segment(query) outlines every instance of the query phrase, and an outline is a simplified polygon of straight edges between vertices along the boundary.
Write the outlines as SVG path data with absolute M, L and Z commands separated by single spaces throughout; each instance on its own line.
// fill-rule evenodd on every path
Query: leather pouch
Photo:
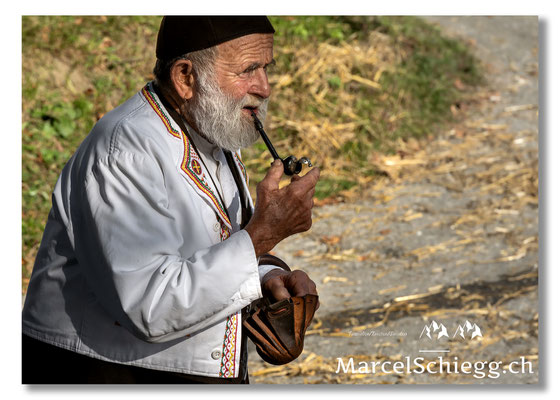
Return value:
M 269 305 L 264 301 L 251 313 L 244 319 L 243 324 L 249 338 L 255 343 L 257 351 L 261 358 L 271 364 L 280 365 L 288 363 L 297 358 L 303 350 L 305 333 L 314 316 L 318 300 L 316 295 L 309 294 L 302 297 L 293 297 Z

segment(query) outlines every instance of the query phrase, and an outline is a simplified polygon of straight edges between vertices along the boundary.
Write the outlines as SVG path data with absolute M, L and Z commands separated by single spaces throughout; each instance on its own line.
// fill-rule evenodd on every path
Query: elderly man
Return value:
M 161 23 L 156 50 L 155 81 L 147 84 L 141 91 L 99 121 L 64 168 L 54 190 L 52 206 L 30 282 L 23 313 L 23 383 L 248 383 L 246 337 L 242 328 L 242 312 L 249 304 L 266 295 L 277 300 L 316 293 L 315 285 L 303 271 L 290 272 L 278 267 L 284 262 L 266 253 L 286 237 L 310 229 L 314 190 L 320 171 L 314 168 L 303 177 L 295 176 L 288 186 L 278 189 L 283 170 L 281 162 L 274 162 L 257 189 L 256 206 L 252 205 L 239 149 L 251 145 L 258 137 L 251 115 L 253 111 L 263 120 L 270 91 L 266 69 L 273 64 L 273 28 L 266 17 L 165 17 Z

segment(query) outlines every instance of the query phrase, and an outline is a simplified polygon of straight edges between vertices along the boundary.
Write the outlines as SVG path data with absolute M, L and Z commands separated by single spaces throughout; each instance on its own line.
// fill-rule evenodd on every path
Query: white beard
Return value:
M 249 105 L 258 107 L 257 117 L 263 122 L 266 117 L 268 99 L 263 100 L 250 95 L 238 100 L 232 98 L 223 92 L 219 87 L 211 72 L 207 73 L 203 72 L 197 78 L 197 93 L 185 110 L 192 118 L 200 134 L 210 142 L 224 149 L 233 151 L 250 146 L 259 138 L 259 134 L 255 127 L 253 119 L 249 117 L 242 111 L 243 107 Z

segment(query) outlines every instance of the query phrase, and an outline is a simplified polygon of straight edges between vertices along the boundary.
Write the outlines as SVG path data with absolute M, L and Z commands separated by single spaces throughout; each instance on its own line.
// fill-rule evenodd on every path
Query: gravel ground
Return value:
M 387 172 L 388 178 L 375 183 L 354 201 L 315 207 L 313 230 L 284 241 L 274 251 L 294 268 L 306 270 L 318 286 L 321 304 L 306 338 L 306 347 L 299 359 L 285 366 L 276 367 L 263 362 L 252 348 L 250 358 L 251 383 L 538 383 L 538 19 L 534 17 L 425 17 L 432 23 L 439 25 L 446 34 L 466 40 L 486 67 L 488 84 L 476 96 L 476 101 L 462 105 L 463 122 L 428 141 L 408 143 L 398 157 L 381 157 L 378 164 Z M 413 360 L 422 356 L 424 371 L 429 361 L 434 373 L 399 373 L 398 361 Z M 434 321 L 447 327 L 448 336 L 428 338 L 422 331 Z M 471 338 L 473 331 L 468 331 L 464 339 L 455 333 L 467 321 L 480 327 L 481 336 Z M 346 365 L 353 359 L 357 373 L 336 372 L 340 360 Z M 380 363 L 373 372 L 371 362 L 390 362 L 394 370 L 380 370 Z M 472 362 L 470 370 L 461 362 Z M 507 365 L 513 361 L 520 361 L 509 369 Z M 421 370 L 414 363 L 410 369 Z

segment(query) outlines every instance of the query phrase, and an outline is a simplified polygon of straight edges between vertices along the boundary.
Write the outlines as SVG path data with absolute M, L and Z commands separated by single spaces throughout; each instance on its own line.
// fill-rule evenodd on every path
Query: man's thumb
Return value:
M 268 188 L 278 188 L 281 179 L 284 171 L 283 164 L 280 159 L 275 159 L 271 167 L 268 171 L 263 180 L 263 184 L 264 182 Z

